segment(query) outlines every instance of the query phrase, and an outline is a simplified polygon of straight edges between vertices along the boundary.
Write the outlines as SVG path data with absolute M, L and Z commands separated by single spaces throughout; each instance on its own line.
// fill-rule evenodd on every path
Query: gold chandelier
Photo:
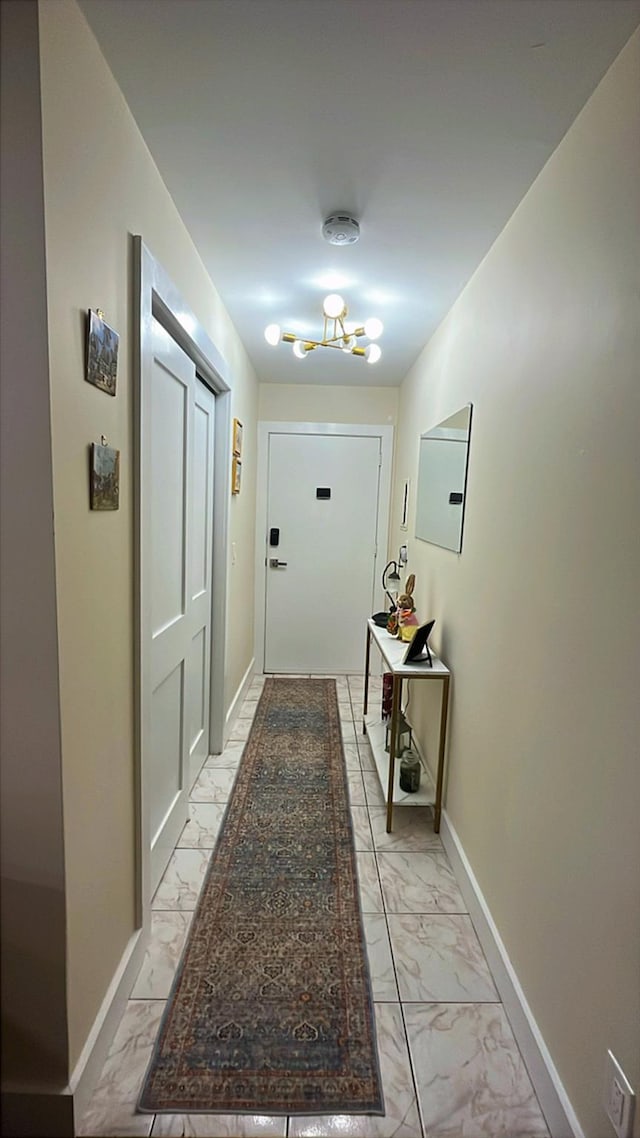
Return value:
M 293 353 L 297 358 L 304 359 L 315 349 L 321 347 L 333 348 L 365 359 L 372 364 L 378 361 L 382 355 L 380 346 L 375 342 L 383 332 L 382 322 L 373 316 L 361 326 L 348 319 L 348 309 L 343 297 L 334 293 L 328 295 L 323 302 L 324 325 L 322 338 L 317 340 L 282 331 L 278 324 L 269 324 L 264 333 L 267 343 L 275 347 L 280 341 L 293 344 Z M 358 340 L 365 336 L 370 342 L 364 346 L 358 345 Z

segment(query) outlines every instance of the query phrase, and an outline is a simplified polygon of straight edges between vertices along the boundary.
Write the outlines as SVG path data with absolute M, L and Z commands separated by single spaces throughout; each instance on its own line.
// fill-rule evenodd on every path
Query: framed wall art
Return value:
M 240 459 L 242 455 L 242 447 L 243 425 L 239 419 L 235 418 L 233 420 L 233 440 L 232 451 L 233 455 Z
M 93 443 L 90 447 L 90 510 L 108 511 L 119 509 L 119 475 L 120 451 L 106 445 Z
M 239 494 L 241 489 L 241 481 L 242 465 L 241 460 L 237 457 L 233 455 L 232 466 L 232 494 L 235 495 Z
M 89 310 L 87 324 L 87 363 L 86 380 L 101 390 L 112 396 L 116 396 L 116 389 L 119 335 L 105 321 L 101 310 Z

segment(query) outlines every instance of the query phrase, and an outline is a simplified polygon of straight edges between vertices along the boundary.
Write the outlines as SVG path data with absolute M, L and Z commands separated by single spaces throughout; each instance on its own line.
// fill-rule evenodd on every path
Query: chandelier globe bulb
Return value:
M 337 319 L 342 315 L 345 310 L 345 303 L 343 297 L 336 293 L 327 295 L 323 302 L 323 311 L 325 316 L 330 319 Z
M 297 358 L 301 359 L 305 359 L 308 354 L 305 349 L 304 345 L 301 341 L 297 340 L 293 345 L 293 353 Z
M 368 345 L 365 351 L 365 356 L 367 363 L 372 364 L 376 363 L 381 358 L 382 352 L 378 344 L 373 343 Z
M 279 343 L 281 332 L 280 326 L 276 323 L 272 323 L 265 328 L 264 335 L 265 339 L 270 346 L 275 346 Z
M 364 325 L 365 333 L 370 340 L 377 340 L 383 332 L 383 323 L 376 317 L 367 319 Z

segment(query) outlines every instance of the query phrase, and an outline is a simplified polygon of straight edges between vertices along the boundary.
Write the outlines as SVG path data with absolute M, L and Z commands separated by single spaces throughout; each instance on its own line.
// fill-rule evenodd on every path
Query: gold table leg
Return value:
M 401 703 L 402 683 L 402 678 L 394 674 L 393 681 L 392 709 L 390 735 L 389 766 L 389 773 L 387 793 L 387 809 L 386 832 L 391 834 L 393 815 L 393 799 L 398 720 L 398 714 Z
M 448 711 L 449 683 L 450 676 L 443 676 L 443 682 L 441 702 L 441 710 L 439 744 L 436 791 L 434 814 L 434 832 L 439 834 L 441 817 L 443 784 L 446 731 Z
M 368 709 L 369 672 L 370 664 L 371 630 L 367 624 L 365 659 L 364 694 L 363 705 L 363 735 L 366 735 L 366 727 L 364 717 L 367 713 Z

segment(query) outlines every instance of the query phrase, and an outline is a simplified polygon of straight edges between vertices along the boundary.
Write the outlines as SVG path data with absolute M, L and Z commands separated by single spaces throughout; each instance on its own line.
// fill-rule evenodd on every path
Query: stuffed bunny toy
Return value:
M 404 641 L 411 641 L 419 624 L 412 593 L 415 586 L 415 574 L 410 574 L 405 584 L 405 591 L 397 597 L 397 637 Z

